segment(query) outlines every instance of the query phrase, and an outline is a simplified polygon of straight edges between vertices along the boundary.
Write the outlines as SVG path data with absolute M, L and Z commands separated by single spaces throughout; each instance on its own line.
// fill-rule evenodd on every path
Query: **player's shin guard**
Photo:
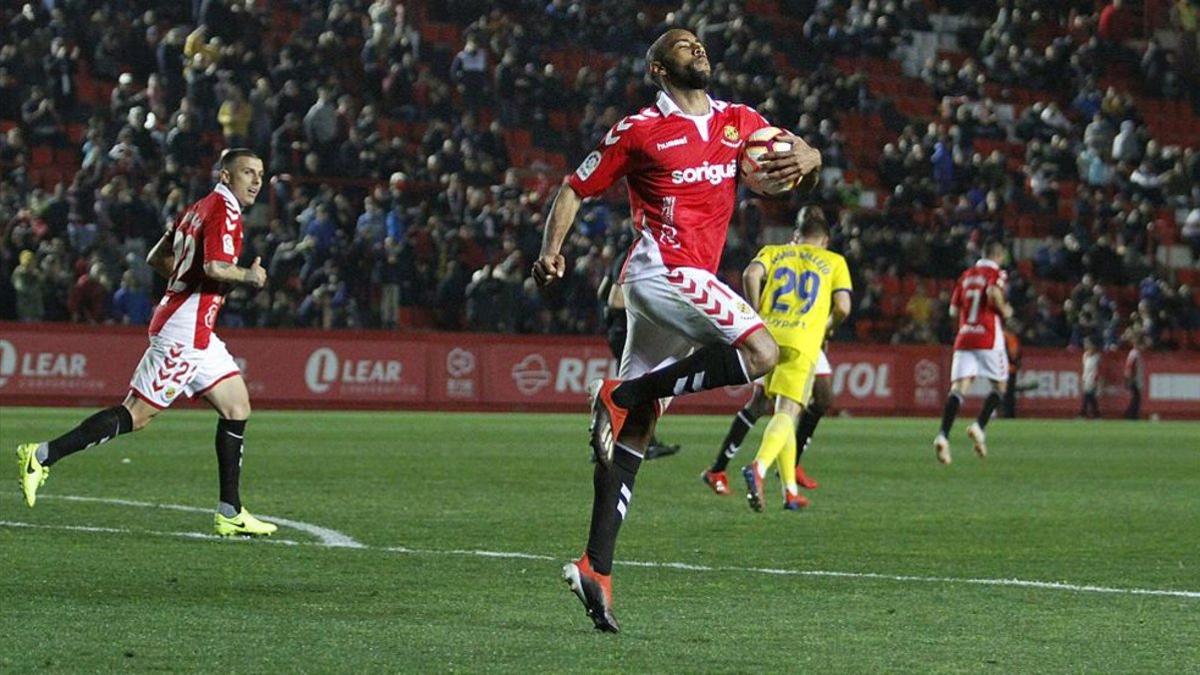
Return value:
M 1001 395 L 997 391 L 992 391 L 986 398 L 976 421 L 981 428 L 986 428 L 987 424 L 990 420 L 995 410 L 1002 401 Z
M 952 391 L 948 397 L 944 406 L 940 432 L 942 436 L 948 437 L 962 402 L 962 396 L 956 391 Z
M 231 506 L 233 513 L 226 516 L 235 516 L 242 508 L 239 492 L 240 473 L 246 420 L 232 420 L 221 418 L 218 422 L 215 443 L 219 477 L 220 503 Z
M 682 360 L 658 369 L 637 378 L 623 382 L 613 391 L 612 400 L 620 407 L 630 409 L 657 399 L 702 391 L 726 386 L 745 384 L 750 381 L 737 351 L 733 346 L 720 344 L 703 347 Z
M 803 412 L 797 427 L 796 436 L 796 464 L 799 464 L 801 458 L 821 418 L 825 412 L 825 408 L 814 403 L 806 407 Z
M 45 444 L 45 457 L 37 456 L 38 462 L 44 466 L 49 466 L 62 458 L 86 448 L 106 442 L 122 434 L 132 431 L 133 423 L 130 411 L 121 404 L 98 412 L 87 418 L 72 430 Z
M 757 421 L 758 417 L 749 405 L 739 411 L 732 420 L 730 428 L 722 443 L 721 448 L 711 468 L 713 472 L 721 472 L 725 471 L 730 460 L 736 455 L 749 432 Z
M 621 525 L 626 516 L 631 501 L 635 478 L 643 458 L 640 453 L 621 443 L 616 443 L 614 450 L 614 459 L 611 466 L 606 467 L 598 463 L 593 471 L 594 499 L 591 523 L 586 553 L 594 571 L 603 575 L 611 574 L 616 539 Z

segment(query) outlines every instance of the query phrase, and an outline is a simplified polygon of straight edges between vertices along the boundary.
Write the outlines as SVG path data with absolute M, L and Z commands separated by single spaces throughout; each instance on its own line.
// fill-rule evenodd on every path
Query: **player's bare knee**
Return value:
M 131 432 L 139 431 L 147 426 L 161 410 L 152 406 L 130 393 L 122 403 L 122 405 L 129 413 L 131 421 Z
M 222 406 L 218 411 L 221 417 L 225 419 L 243 421 L 248 419 L 251 413 L 251 406 L 249 401 L 229 403 Z

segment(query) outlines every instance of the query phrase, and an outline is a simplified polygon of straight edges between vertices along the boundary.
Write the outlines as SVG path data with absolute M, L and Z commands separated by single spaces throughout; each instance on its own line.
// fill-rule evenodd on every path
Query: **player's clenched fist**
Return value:
M 564 276 L 566 267 L 564 255 L 559 254 L 552 255 L 543 255 L 533 264 L 532 275 L 539 287 L 545 287 Z
M 261 257 L 256 257 L 249 268 L 250 272 L 247 282 L 255 288 L 261 288 L 265 286 L 267 278 L 266 270 L 261 265 Z

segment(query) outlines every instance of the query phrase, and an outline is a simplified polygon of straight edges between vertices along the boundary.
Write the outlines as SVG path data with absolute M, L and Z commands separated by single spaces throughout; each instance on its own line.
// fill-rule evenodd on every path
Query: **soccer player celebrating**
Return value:
M 767 427 L 755 459 L 743 469 L 749 505 L 756 511 L 764 510 L 763 481 L 769 467 L 776 462 L 785 490 L 785 509 L 801 509 L 806 503 L 799 494 L 794 470 L 797 464 L 796 424 L 803 410 L 810 400 L 818 358 L 826 333 L 848 316 L 851 308 L 851 281 L 845 258 L 828 250 L 829 228 L 820 209 L 808 208 L 803 211 L 791 244 L 764 247 L 743 273 L 743 284 L 747 297 L 756 303 L 769 331 L 781 347 L 779 363 L 764 380 L 764 394 L 775 399 L 775 413 Z
M 554 201 L 533 276 L 543 286 L 562 278 L 567 266 L 560 249 L 583 198 L 599 195 L 624 176 L 627 180 L 637 241 L 627 257 L 621 280 L 629 323 L 618 379 L 593 382 L 591 444 L 596 457 L 593 510 L 586 553 L 564 567 L 564 577 L 599 630 L 615 632 L 619 629 L 612 611 L 611 568 L 619 526 L 627 514 L 636 475 L 658 419 L 671 397 L 729 385 L 744 384 L 769 371 L 778 360 L 778 348 L 756 313 L 715 275 L 735 202 L 735 182 L 743 139 L 768 124 L 754 109 L 713 99 L 706 94 L 712 71 L 703 45 L 689 30 L 671 29 L 654 41 L 646 56 L 648 75 L 661 88 L 655 103 L 617 122 L 562 186 Z M 765 179 L 790 185 L 820 168 L 820 154 L 797 137 L 786 135 L 792 149 L 763 155 Z
M 984 257 L 960 276 L 951 298 L 950 315 L 958 317 L 959 329 L 955 340 L 951 371 L 951 390 L 944 407 L 941 428 L 933 443 L 937 459 L 941 464 L 950 464 L 951 458 L 948 436 L 966 393 L 977 375 L 990 381 L 992 387 L 975 422 L 966 430 L 980 459 L 987 456 L 985 428 L 1006 390 L 1008 375 L 1008 362 L 1003 333 L 1002 319 L 1010 318 L 1013 310 L 1004 297 L 1006 274 L 1001 267 L 1007 260 L 1007 249 L 1000 240 L 989 240 L 984 247 Z
M 215 441 L 219 481 L 219 501 L 213 524 L 218 535 L 271 535 L 277 526 L 257 519 L 241 506 L 239 484 L 245 428 L 251 411 L 248 391 L 237 364 L 213 330 L 228 284 L 245 284 L 258 289 L 266 284 L 266 273 L 257 257 L 249 268 L 236 265 L 242 246 L 242 209 L 253 204 L 263 184 L 263 161 L 249 149 L 231 149 L 221 156 L 218 184 L 210 194 L 188 207 L 150 251 L 147 262 L 168 281 L 166 292 L 155 311 L 149 327 L 149 345 L 131 379 L 130 391 L 122 404 L 97 412 L 63 435 L 48 442 L 22 444 L 17 449 L 22 490 L 28 506 L 34 506 L 38 489 L 45 483 L 51 466 L 66 456 L 145 427 L 181 393 L 204 398 L 219 414 Z

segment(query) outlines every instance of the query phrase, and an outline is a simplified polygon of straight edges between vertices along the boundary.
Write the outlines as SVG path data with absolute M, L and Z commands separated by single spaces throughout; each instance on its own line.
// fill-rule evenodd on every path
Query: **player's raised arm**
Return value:
M 568 183 L 564 182 L 554 200 L 544 232 L 542 245 L 538 260 L 534 262 L 532 273 L 537 285 L 544 287 L 563 277 L 566 268 L 565 257 L 560 253 L 563 242 L 578 212 L 582 199 Z
M 147 256 L 147 263 L 157 273 L 164 278 L 169 279 L 174 272 L 175 260 L 173 249 L 173 238 L 174 230 L 172 229 L 166 232 L 152 248 Z

